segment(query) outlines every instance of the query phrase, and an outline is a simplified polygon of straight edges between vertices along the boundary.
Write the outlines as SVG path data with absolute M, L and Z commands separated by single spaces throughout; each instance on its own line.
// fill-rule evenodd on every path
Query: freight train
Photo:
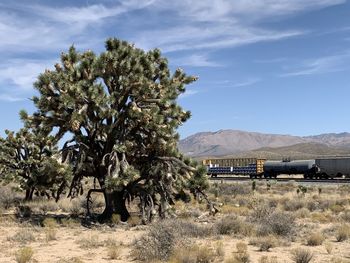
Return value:
M 250 176 L 250 178 L 277 178 L 278 175 L 284 174 L 288 175 L 297 174 L 303 175 L 305 179 L 326 179 L 340 177 L 350 177 L 350 157 L 333 157 L 331 158 L 321 158 L 309 160 L 286 160 L 277 161 L 255 158 L 244 158 L 222 159 L 209 159 L 203 160 L 203 164 L 207 166 L 208 170 L 207 174 L 212 177 L 215 177 L 223 175 L 243 175 Z

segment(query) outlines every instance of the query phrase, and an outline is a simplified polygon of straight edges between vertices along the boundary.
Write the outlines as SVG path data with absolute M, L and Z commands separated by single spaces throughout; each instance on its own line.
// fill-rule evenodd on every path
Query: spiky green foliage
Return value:
M 32 124 L 51 130 L 55 127 L 59 128 L 56 134 L 57 140 L 68 132 L 74 135 L 72 140 L 64 145 L 64 158 L 69 158 L 74 166 L 74 178 L 70 191 L 71 196 L 76 195 L 81 188 L 81 179 L 86 176 L 97 178 L 101 189 L 105 193 L 106 205 L 105 216 L 109 216 L 114 212 L 122 214 L 122 220 L 128 217 L 125 205 L 125 199 L 139 197 L 141 201 L 141 211 L 145 218 L 149 218 L 156 213 L 156 207 L 161 215 L 165 214 L 173 200 L 174 194 L 186 188 L 203 190 L 208 185 L 204 178 L 205 170 L 197 169 L 197 165 L 184 158 L 177 148 L 178 136 L 176 129 L 190 117 L 190 112 L 183 110 L 177 103 L 178 96 L 185 91 L 185 85 L 197 80 L 192 76 L 188 76 L 179 68 L 171 75 L 167 59 L 163 57 L 158 49 L 145 52 L 124 41 L 109 38 L 106 42 L 106 51 L 97 56 L 91 51 L 80 53 L 73 47 L 61 55 L 61 63 L 55 64 L 55 70 L 47 71 L 40 75 L 35 86 L 41 96 L 32 98 L 38 110 L 32 117 Z
M 57 199 L 67 185 L 71 174 L 69 166 L 60 163 L 58 159 L 57 150 L 52 136 L 46 136 L 42 131 L 36 130 L 32 130 L 28 128 L 22 128 L 17 133 L 6 130 L 7 138 L 0 138 L 0 181 L 5 183 L 16 182 L 21 190 L 26 190 L 26 200 L 32 199 L 33 193 L 48 195 Z

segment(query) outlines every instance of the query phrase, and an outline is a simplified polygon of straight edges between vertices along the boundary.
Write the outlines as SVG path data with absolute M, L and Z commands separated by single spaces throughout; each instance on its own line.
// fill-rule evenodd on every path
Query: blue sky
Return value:
M 155 0 L 134 0 L 124 1 L 108 0 L 62 1 L 24 0 L 10 1 L 0 0 L 0 135 L 7 129 L 18 130 L 21 126 L 18 115 L 20 108 L 31 112 L 35 109 L 29 99 L 35 93 L 32 84 L 40 72 L 52 67 L 59 59 L 59 54 L 73 44 L 80 50 L 90 49 L 100 53 L 104 48 L 104 40 L 109 37 L 125 39 L 146 50 L 158 47 L 168 59 L 172 69 L 181 67 L 188 73 L 199 76 L 199 81 L 188 86 L 186 93 L 178 100 L 181 105 L 192 112 L 192 118 L 181 127 L 179 131 L 182 138 L 200 131 L 215 131 L 221 129 L 235 129 L 271 133 L 299 135 L 311 135 L 332 132 L 350 132 L 350 2 L 345 0 L 187 0 L 177 1 Z

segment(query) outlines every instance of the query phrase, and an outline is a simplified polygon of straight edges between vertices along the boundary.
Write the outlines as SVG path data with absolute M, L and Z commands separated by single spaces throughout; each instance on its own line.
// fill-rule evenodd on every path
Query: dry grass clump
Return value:
M 35 241 L 35 237 L 32 230 L 28 229 L 29 228 L 24 228 L 15 233 L 12 237 L 8 237 L 7 240 L 24 244 L 29 243 L 33 241 Z
M 170 258 L 168 262 L 173 263 L 209 263 L 214 261 L 218 256 L 213 249 L 209 248 L 206 246 L 192 246 L 190 247 L 186 247 L 178 248 L 180 249 L 174 251 L 173 255 Z
M 278 263 L 277 257 L 275 256 L 270 257 L 266 256 L 262 256 L 259 260 L 259 263 Z
M 57 222 L 54 218 L 45 218 L 42 223 L 43 226 L 49 228 L 55 228 L 59 226 Z
M 81 224 L 79 220 L 72 218 L 64 218 L 60 220 L 61 227 L 62 226 L 64 227 L 68 227 L 72 228 L 80 226 Z
M 34 214 L 48 215 L 46 214 L 49 212 L 55 212 L 59 210 L 59 206 L 58 205 L 54 200 L 50 200 L 41 198 L 37 199 L 35 199 L 32 201 L 26 203 L 26 204 Z
M 333 244 L 329 242 L 326 242 L 324 245 L 325 248 L 328 254 L 331 254 L 334 248 Z
M 275 236 L 271 235 L 267 236 L 259 237 L 257 237 L 251 240 L 250 240 L 249 244 L 259 247 L 259 250 L 262 251 L 269 251 L 270 248 L 273 248 L 277 246 L 278 244 L 278 240 Z
M 254 230 L 254 226 L 241 220 L 241 219 L 234 215 L 228 215 L 220 220 L 214 224 L 214 228 L 213 226 L 215 232 L 221 235 L 240 234 L 244 236 L 250 236 Z
M 225 263 L 249 263 L 250 261 L 250 257 L 247 248 L 247 244 L 246 244 L 242 242 L 238 242 L 237 244 L 236 242 L 236 248 L 237 252 L 234 253 L 233 257 L 226 260 Z
M 343 224 L 339 226 L 338 227 L 336 230 L 336 239 L 339 243 L 340 242 L 347 240 L 350 236 L 350 226 L 347 224 Z
M 334 222 L 334 220 L 333 216 L 327 213 L 323 212 L 315 212 L 310 214 L 312 215 L 310 216 L 312 221 L 318 223 L 327 223 Z
M 292 255 L 292 258 L 293 262 L 298 263 L 307 263 L 311 261 L 313 257 L 313 255 L 311 251 L 307 249 L 299 248 L 297 248 L 291 251 Z
M 17 263 L 25 263 L 29 262 L 32 258 L 34 253 L 32 249 L 33 248 L 27 247 L 23 247 L 18 250 L 15 255 L 15 259 Z
M 56 262 L 59 263 L 84 263 L 84 261 L 83 261 L 78 257 L 71 257 L 73 258 L 65 259 L 61 259 L 58 261 Z
M 57 230 L 55 228 L 47 227 L 49 228 L 45 228 L 45 238 L 46 242 L 53 241 L 51 240 L 55 240 L 57 239 L 56 234 L 57 234 Z
M 322 245 L 323 241 L 324 243 L 325 238 L 323 234 L 318 232 L 314 232 L 316 233 L 311 233 L 309 237 L 307 239 L 307 245 L 310 246 L 317 246 Z
M 308 209 L 306 208 L 302 208 L 298 210 L 295 213 L 296 218 L 308 218 L 310 215 L 310 213 Z
M 45 238 L 46 242 L 47 242 L 58 239 L 56 237 L 56 236 L 58 224 L 56 220 L 53 218 L 45 218 L 42 223 L 44 227 L 45 234 Z
M 95 248 L 99 248 L 97 247 L 103 246 L 103 242 L 100 242 L 97 234 L 93 235 L 89 235 L 88 237 L 83 238 L 79 240 L 78 241 L 79 244 L 81 248 L 90 249 Z
M 113 260 L 120 259 L 121 255 L 121 250 L 120 246 L 116 245 L 110 245 L 109 247 L 108 245 L 107 252 L 108 258 Z

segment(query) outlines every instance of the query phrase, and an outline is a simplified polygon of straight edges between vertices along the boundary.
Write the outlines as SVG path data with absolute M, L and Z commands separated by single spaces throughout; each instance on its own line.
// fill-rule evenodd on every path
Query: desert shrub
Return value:
M 344 207 L 342 205 L 336 204 L 332 204 L 334 205 L 331 205 L 329 209 L 333 212 L 333 213 L 338 214 L 343 211 L 344 211 Z
M 69 208 L 69 212 L 72 216 L 76 217 L 80 215 L 80 214 L 84 212 L 83 209 L 82 203 L 86 203 L 79 199 L 74 199 L 72 200 L 71 201 L 71 206 Z
M 346 222 L 350 223 L 350 210 L 345 210 L 347 211 L 343 211 L 340 215 L 341 219 L 345 222 Z
M 346 224 L 343 224 L 339 226 L 338 227 L 336 230 L 336 239 L 339 243 L 340 242 L 347 240 L 350 236 L 350 226 Z
M 17 251 L 15 255 L 15 259 L 17 263 L 26 263 L 30 261 L 33 256 L 34 252 L 33 252 L 32 248 L 28 247 L 23 247 Z
M 317 212 L 313 212 L 312 214 L 311 212 L 311 217 L 312 221 L 322 223 L 326 223 L 333 222 L 334 220 L 332 216 L 332 215 L 329 214 L 324 212 L 321 213 Z
M 311 251 L 307 249 L 297 248 L 291 251 L 292 255 L 292 258 L 293 262 L 298 263 L 307 263 L 311 261 L 313 257 L 313 255 Z
M 172 228 L 167 225 L 168 224 L 160 223 L 159 224 L 150 226 L 149 231 L 136 240 L 134 242 L 132 252 L 133 257 L 137 259 L 142 261 L 163 260 L 167 260 L 170 256 L 175 248 L 176 242 L 176 237 Z
M 210 228 L 206 226 L 200 226 L 194 223 L 188 221 L 180 220 L 168 220 L 170 221 L 165 221 L 163 224 L 172 229 L 173 232 L 180 237 L 186 236 L 189 237 L 203 237 L 208 236 L 213 233 L 212 232 L 211 228 Z
M 304 207 L 305 205 L 305 201 L 301 199 L 291 199 L 293 200 L 289 200 L 289 201 L 284 203 L 284 210 L 287 211 L 296 211 Z
M 78 239 L 78 244 L 79 244 L 81 248 L 89 249 L 93 248 L 97 248 L 101 246 L 103 246 L 103 242 L 100 242 L 98 236 L 99 235 L 88 235 L 88 237 L 85 237 L 79 240 Z
M 239 184 L 220 184 L 218 188 L 219 189 L 219 193 L 223 195 L 233 195 L 233 197 L 247 195 L 251 193 L 251 190 L 249 185 L 243 184 L 237 183 Z
M 15 212 L 16 217 L 21 218 L 26 218 L 30 217 L 32 213 L 32 209 L 29 206 L 25 205 L 20 205 L 16 207 L 16 211 Z
M 307 202 L 306 206 L 309 211 L 314 211 L 318 209 L 319 207 L 319 203 L 317 201 L 311 200 Z
M 331 206 L 335 204 L 336 203 L 332 200 L 322 199 L 323 200 L 319 200 L 319 209 L 321 209 L 323 211 L 328 210 Z
M 326 250 L 328 254 L 331 254 L 333 250 L 334 247 L 332 243 L 328 242 L 327 241 L 324 245 Z
M 261 236 L 272 234 L 285 237 L 290 237 L 295 234 L 295 227 L 296 229 L 295 219 L 293 216 L 287 213 L 278 211 L 274 211 L 274 212 L 268 215 L 264 218 L 261 218 L 261 220 L 259 223 L 257 230 L 257 234 Z
M 247 216 L 249 214 L 250 210 L 246 207 L 237 205 L 227 204 L 225 205 L 223 205 L 220 209 L 220 213 L 223 214 L 233 214 L 241 216 Z
M 107 252 L 108 258 L 113 260 L 115 259 L 119 259 L 121 255 L 121 250 L 120 246 L 114 245 L 112 245 L 107 248 Z
M 0 198 L 0 208 L 9 209 L 10 207 L 14 207 L 20 203 L 21 199 L 19 195 L 14 191 L 9 188 L 11 187 L 1 187 L 0 190 L 1 191 Z
M 241 219 L 233 215 L 228 215 L 220 220 L 214 224 L 214 231 L 219 234 L 224 235 L 236 234 L 240 234 L 244 236 L 249 236 L 254 230 L 254 226 L 241 220 Z
M 24 244 L 27 243 L 34 241 L 35 241 L 35 238 L 32 230 L 25 228 L 21 230 L 20 230 L 11 237 L 6 238 L 10 241 L 16 242 Z
M 310 246 L 318 246 L 322 244 L 325 239 L 323 234 L 318 232 L 314 232 L 316 233 L 311 233 L 307 239 L 307 245 Z
M 302 208 L 297 211 L 295 213 L 296 218 L 308 218 L 310 215 L 310 213 L 308 209 L 306 208 Z
M 340 206 L 345 207 L 349 204 L 349 200 L 346 198 L 339 198 L 335 200 L 335 204 Z
M 273 248 L 277 246 L 278 242 L 277 238 L 275 236 L 271 235 L 268 236 L 260 237 L 253 238 L 255 239 L 250 240 L 250 244 L 259 247 L 260 252 L 261 251 L 269 251 L 270 248 Z
M 254 223 L 258 223 L 266 219 L 269 215 L 273 213 L 274 209 L 273 209 L 266 204 L 261 204 L 255 207 L 253 205 L 253 210 L 251 214 L 248 216 L 248 220 Z

